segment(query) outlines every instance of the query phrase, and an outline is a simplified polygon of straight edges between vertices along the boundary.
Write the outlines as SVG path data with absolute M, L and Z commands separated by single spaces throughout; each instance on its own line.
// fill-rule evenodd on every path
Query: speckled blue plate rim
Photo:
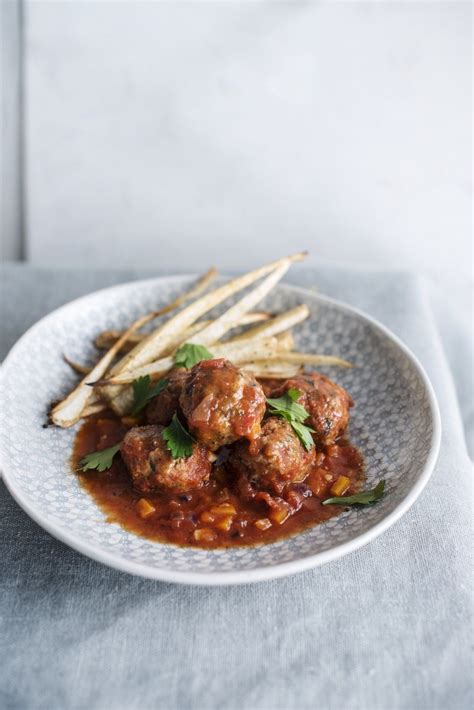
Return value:
M 282 283 L 279 288 L 311 297 L 361 319 L 394 344 L 413 365 L 424 385 L 428 399 L 432 421 L 432 430 L 429 453 L 424 466 L 413 486 L 399 503 L 385 518 L 363 533 L 344 543 L 306 557 L 265 567 L 246 570 L 215 572 L 200 572 L 155 568 L 136 562 L 124 559 L 101 548 L 79 540 L 65 528 L 44 518 L 34 509 L 14 482 L 14 471 L 10 471 L 8 462 L 0 450 L 0 466 L 6 487 L 17 503 L 32 520 L 54 537 L 77 551 L 94 560 L 121 571 L 147 578 L 172 583 L 209 586 L 245 584 L 271 580 L 306 571 L 342 557 L 361 548 L 376 538 L 397 522 L 413 505 L 427 484 L 436 464 L 439 452 L 441 437 L 441 419 L 438 404 L 432 384 L 419 360 L 401 340 L 385 326 L 364 312 L 347 304 L 304 288 Z M 135 285 L 149 285 L 196 277 L 192 274 L 175 275 L 128 282 L 98 290 L 67 303 L 47 315 L 29 328 L 11 349 L 0 369 L 0 379 L 5 366 L 14 356 L 17 346 L 37 329 L 66 309 L 84 303 L 100 294 L 111 294 Z

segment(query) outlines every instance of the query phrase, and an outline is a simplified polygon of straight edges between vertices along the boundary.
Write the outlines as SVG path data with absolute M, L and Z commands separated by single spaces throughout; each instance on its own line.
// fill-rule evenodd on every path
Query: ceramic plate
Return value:
M 135 318 L 171 300 L 194 278 L 179 276 L 142 281 L 103 290 L 77 300 L 53 312 L 30 329 L 13 348 L 1 368 L 0 446 L 2 474 L 9 491 L 29 516 L 58 539 L 94 559 L 124 571 L 166 581 L 201 584 L 245 583 L 284 576 L 328 562 L 363 546 L 392 525 L 413 504 L 427 482 L 436 461 L 440 437 L 439 413 L 432 388 L 419 362 L 393 334 L 372 319 L 350 307 L 308 291 L 284 285 L 277 287 L 262 305 L 277 312 L 304 302 L 310 307 L 311 317 L 295 330 L 298 350 L 339 355 L 356 364 L 352 370 L 320 369 L 348 389 L 357 404 L 351 411 L 350 438 L 362 450 L 367 466 L 367 487 L 371 487 L 383 477 L 386 481 L 386 494 L 374 507 L 351 508 L 339 516 L 295 536 L 269 545 L 212 550 L 201 550 L 148 541 L 106 521 L 104 515 L 80 484 L 68 463 L 75 431 L 43 427 L 49 405 L 70 389 L 76 379 L 62 359 L 63 352 L 83 363 L 94 357 L 93 339 L 102 329 L 123 328 Z

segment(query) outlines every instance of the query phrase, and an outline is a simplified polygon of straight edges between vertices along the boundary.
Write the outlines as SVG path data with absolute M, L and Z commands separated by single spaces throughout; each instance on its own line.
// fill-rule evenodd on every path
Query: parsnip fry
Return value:
M 99 413 L 107 409 L 107 405 L 104 403 L 99 401 L 94 404 L 89 404 L 82 410 L 81 418 L 85 418 L 94 414 Z
M 182 293 L 172 302 L 154 312 L 154 319 L 167 314 L 187 301 L 196 297 L 206 290 L 209 284 L 216 276 L 218 272 L 215 267 L 211 267 L 207 272 L 196 281 L 190 289 Z M 109 348 L 123 335 L 124 331 L 113 331 L 105 331 L 96 338 L 95 345 L 100 349 Z M 131 333 L 125 344 L 133 343 L 136 344 L 142 341 L 147 335 L 145 334 Z
M 82 412 L 88 403 L 92 395 L 92 389 L 88 386 L 87 381 L 99 379 L 103 377 L 121 348 L 134 333 L 156 317 L 163 315 L 176 308 L 187 300 L 201 293 L 218 272 L 213 268 L 200 278 L 194 286 L 186 292 L 182 294 L 170 304 L 161 309 L 145 315 L 136 320 L 130 327 L 98 362 L 79 384 L 64 400 L 54 407 L 51 413 L 51 419 L 57 426 L 68 427 L 73 425 L 81 418 Z
M 256 358 L 269 358 L 277 352 L 279 343 L 276 337 L 271 337 L 266 339 L 256 339 L 233 344 L 227 343 L 217 344 L 212 347 L 212 355 L 216 358 L 224 357 L 236 364 L 243 361 L 247 361 Z M 155 361 L 135 370 L 125 372 L 109 378 L 105 380 L 93 383 L 97 386 L 101 387 L 106 385 L 129 384 L 140 377 L 149 376 L 155 379 L 160 377 L 171 369 L 174 365 L 174 357 L 169 356 Z
M 240 334 L 232 338 L 227 342 L 237 342 L 258 337 L 268 337 L 277 334 L 290 328 L 306 319 L 309 315 L 309 308 L 304 304 L 284 312 L 265 322 L 255 327 L 251 328 Z
M 99 349 L 108 349 L 122 336 L 124 331 L 116 330 L 106 330 L 99 334 L 94 341 L 95 346 Z M 272 317 L 270 313 L 261 311 L 249 313 L 244 315 L 236 327 L 248 325 L 269 320 Z M 203 320 L 197 322 L 184 332 L 182 339 L 178 342 L 184 342 L 195 333 L 209 325 L 213 321 L 209 320 Z M 129 350 L 135 345 L 143 340 L 149 334 L 145 333 L 135 333 L 130 336 L 122 351 L 126 348 Z
M 240 367 L 245 370 L 250 372 L 255 376 L 261 378 L 287 379 L 298 374 L 302 368 L 294 364 L 288 364 L 283 361 L 264 359 L 241 363 Z
M 104 349 L 108 349 L 122 336 L 124 331 L 116 330 L 106 330 L 99 334 L 94 341 L 95 347 L 102 350 Z M 137 333 L 131 335 L 124 347 L 128 347 L 131 349 L 134 345 L 142 340 L 146 337 L 146 334 Z
M 182 333 L 178 333 L 175 338 L 176 339 L 170 341 L 169 345 L 162 354 L 164 355 L 172 353 L 182 342 L 188 341 L 198 332 L 211 322 L 209 321 L 200 321 L 193 324 Z M 144 340 L 149 335 L 145 333 L 146 334 L 136 334 L 129 338 L 121 349 L 121 352 L 129 352 L 138 343 Z M 110 347 L 118 338 L 114 337 L 109 343 L 108 347 Z M 100 342 L 104 342 L 103 338 Z M 96 339 L 96 347 L 98 341 Z
M 65 428 L 69 427 L 76 423 L 82 417 L 82 412 L 88 403 L 94 391 L 86 384 L 91 380 L 100 379 L 106 372 L 123 343 L 127 340 L 129 334 L 134 332 L 140 328 L 156 316 L 154 313 L 150 313 L 136 320 L 111 349 L 107 352 L 69 395 L 61 402 L 53 408 L 50 415 L 52 422 L 58 426 Z
M 186 342 L 195 342 L 195 335 L 213 322 L 212 320 L 206 320 L 204 321 L 198 321 L 185 330 L 184 333 L 177 333 L 176 337 L 172 339 L 168 346 L 161 355 L 170 355 L 181 345 Z M 264 320 L 269 318 L 269 314 L 259 313 L 253 313 L 242 317 L 242 318 L 236 327 L 243 324 L 243 323 L 247 318 L 247 322 L 255 322 Z
M 200 331 L 193 341 L 197 344 L 206 345 L 210 345 L 221 339 L 224 334 L 237 325 L 242 315 L 246 313 L 264 298 L 273 288 L 288 270 L 291 264 L 288 258 L 266 277 L 262 283 L 246 295 L 215 320 L 206 328 Z
M 244 314 L 240 320 L 237 324 L 236 327 L 248 325 L 258 322 L 263 322 L 269 320 L 272 316 L 271 312 L 263 311 L 255 311 Z
M 217 276 L 218 272 L 215 267 L 211 267 L 206 273 L 199 277 L 189 290 L 185 291 L 181 294 L 173 301 L 155 312 L 155 317 L 159 317 L 167 314 L 186 302 L 198 296 L 204 292 L 212 281 Z
M 336 356 L 319 354 L 311 354 L 296 352 L 276 352 L 273 358 L 289 363 L 293 363 L 301 365 L 320 365 L 337 366 L 345 368 L 351 368 L 353 367 L 352 363 Z
M 277 343 L 277 347 L 278 351 L 292 351 L 294 347 L 295 343 L 294 338 L 291 331 L 286 331 L 276 336 Z M 238 341 L 239 343 L 248 341 Z M 248 342 L 253 342 L 254 339 Z M 238 343 L 232 343 L 235 345 Z
M 213 291 L 200 298 L 164 323 L 141 342 L 113 368 L 113 374 L 139 367 L 156 359 L 165 350 L 171 339 L 176 337 L 177 332 L 185 330 L 199 318 L 207 312 L 234 294 L 270 273 L 275 272 L 284 267 L 288 268 L 291 263 L 303 259 L 305 254 L 301 253 L 280 259 L 234 279 Z

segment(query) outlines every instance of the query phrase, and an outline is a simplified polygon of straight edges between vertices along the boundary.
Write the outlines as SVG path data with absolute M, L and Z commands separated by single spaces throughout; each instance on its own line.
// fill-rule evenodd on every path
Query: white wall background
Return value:
M 154 265 L 171 269 L 202 268 L 215 260 L 223 267 L 239 268 L 294 249 L 309 248 L 314 262 L 321 257 L 364 263 L 370 262 L 423 269 L 455 284 L 469 275 L 470 214 L 471 70 L 471 3 L 389 2 L 44 2 L 37 0 L 26 3 L 26 135 L 27 257 L 36 263 L 88 265 Z

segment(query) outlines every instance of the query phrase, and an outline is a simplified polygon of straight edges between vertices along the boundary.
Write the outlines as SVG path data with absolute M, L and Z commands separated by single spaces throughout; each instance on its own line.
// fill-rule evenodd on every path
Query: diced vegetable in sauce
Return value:
M 266 501 L 247 498 L 233 487 L 230 474 L 223 463 L 217 467 L 208 484 L 196 490 L 174 494 L 141 493 L 132 487 L 129 476 L 119 456 L 115 457 L 112 468 L 102 473 L 90 471 L 79 474 L 81 482 L 111 519 L 133 532 L 149 539 L 182 545 L 190 545 L 209 548 L 228 546 L 254 545 L 273 541 L 296 533 L 332 517 L 343 511 L 342 507 L 322 505 L 322 501 L 332 495 L 331 487 L 342 475 L 350 480 L 349 492 L 357 492 L 362 486 L 365 479 L 361 454 L 345 440 L 340 440 L 330 455 L 318 451 L 315 465 L 304 483 L 295 483 L 287 489 L 283 503 L 277 502 L 272 509 Z M 78 461 L 87 453 L 95 449 L 100 439 L 103 446 L 115 442 L 126 433 L 127 426 L 111 414 L 89 419 L 78 433 L 75 445 L 74 460 Z M 276 499 L 268 495 L 269 502 Z

